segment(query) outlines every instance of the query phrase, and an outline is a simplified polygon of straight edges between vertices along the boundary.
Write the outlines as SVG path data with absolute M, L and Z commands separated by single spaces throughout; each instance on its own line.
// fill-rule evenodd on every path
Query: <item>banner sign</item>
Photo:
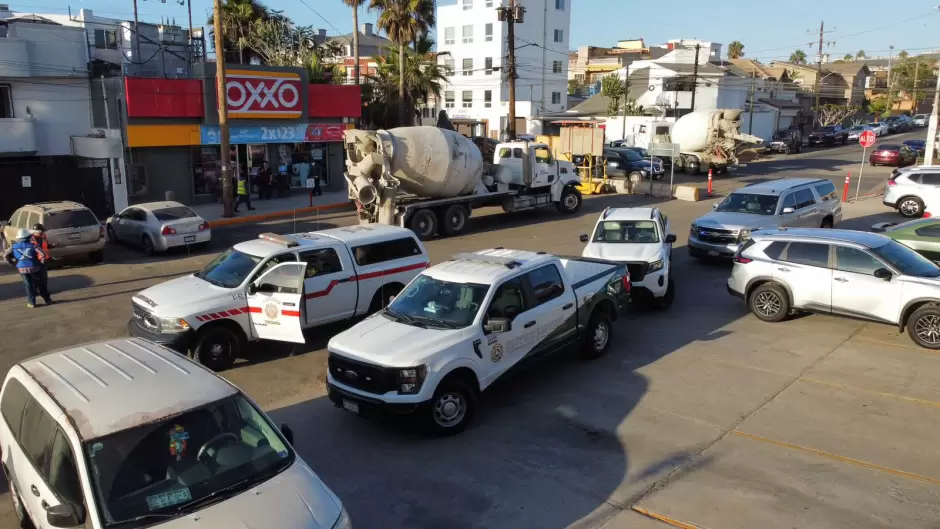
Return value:
M 344 124 L 300 124 L 298 125 L 276 126 L 238 126 L 230 127 L 230 144 L 236 144 L 297 143 L 308 142 L 343 141 Z M 200 126 L 201 144 L 206 145 L 216 145 L 220 143 L 219 126 Z
M 226 74 L 226 95 L 228 107 L 228 117 L 235 119 L 297 119 L 303 114 L 303 103 L 300 92 L 304 88 L 298 73 L 288 72 L 270 72 L 243 70 L 229 70 Z

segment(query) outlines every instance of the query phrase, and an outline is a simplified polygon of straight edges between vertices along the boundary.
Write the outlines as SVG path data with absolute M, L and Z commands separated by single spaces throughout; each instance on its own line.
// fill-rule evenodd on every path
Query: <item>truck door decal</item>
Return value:
M 250 311 L 249 307 L 239 307 L 236 308 L 225 310 L 214 313 L 208 313 L 200 315 L 196 315 L 195 317 L 198 321 L 205 322 L 234 316 L 247 313 Z
M 305 294 L 305 299 L 309 299 L 328 296 L 335 286 L 342 283 L 351 282 L 356 282 L 379 277 L 387 276 L 414 270 L 422 269 L 430 267 L 430 262 L 423 262 L 421 263 L 413 264 L 386 270 L 382 270 L 365 274 L 351 276 L 347 278 L 336 280 L 332 280 L 326 288 L 322 290 Z

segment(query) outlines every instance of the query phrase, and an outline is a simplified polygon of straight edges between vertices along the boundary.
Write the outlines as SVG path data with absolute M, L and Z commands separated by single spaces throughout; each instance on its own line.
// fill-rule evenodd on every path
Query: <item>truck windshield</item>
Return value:
M 405 324 L 446 328 L 463 328 L 471 325 L 489 288 L 488 284 L 460 283 L 445 281 L 421 274 L 416 278 L 394 299 L 385 312 L 386 316 Z
M 144 424 L 84 443 L 83 448 L 103 527 L 135 528 L 148 526 L 197 511 L 212 503 L 222 501 L 271 478 L 291 465 L 295 456 L 289 444 L 282 440 L 269 420 L 244 397 L 236 395 L 162 420 Z
M 715 211 L 722 212 L 744 213 L 760 215 L 774 215 L 779 197 L 771 195 L 764 195 L 744 193 L 732 193 L 719 204 Z
M 659 243 L 659 238 L 654 221 L 645 220 L 643 221 L 605 221 L 598 224 L 593 238 L 593 242 L 607 243 Z
M 251 273 L 261 260 L 261 258 L 237 251 L 233 247 L 218 256 L 195 275 L 197 277 L 215 285 L 227 288 L 233 288 L 240 285 Z

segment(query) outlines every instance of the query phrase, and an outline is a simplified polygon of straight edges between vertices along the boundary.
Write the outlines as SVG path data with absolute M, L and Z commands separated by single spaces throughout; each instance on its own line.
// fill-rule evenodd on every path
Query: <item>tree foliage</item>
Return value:
M 379 62 L 376 73 L 367 77 L 367 81 L 363 86 L 364 107 L 363 112 L 363 121 L 368 125 L 377 128 L 390 128 L 410 124 L 413 119 L 420 118 L 417 107 L 418 103 L 428 104 L 431 98 L 441 99 L 443 85 L 446 81 L 443 67 L 438 64 L 432 51 L 434 46 L 433 39 L 423 34 L 417 41 L 417 49 L 406 47 L 404 52 L 405 64 L 399 63 L 399 55 L 391 50 Z M 411 109 L 412 114 L 402 119 L 395 110 L 399 107 L 399 77 L 404 71 L 404 84 L 407 88 L 404 101 L 405 108 Z
M 728 46 L 728 59 L 736 59 L 744 57 L 744 44 L 736 40 L 731 42 Z
M 855 55 L 855 59 L 858 60 L 863 60 L 867 57 L 864 50 L 859 50 Z
M 246 63 L 249 58 L 245 56 L 244 51 L 247 46 L 245 39 L 250 33 L 250 27 L 253 22 L 259 20 L 282 20 L 287 19 L 279 11 L 273 11 L 257 0 L 223 0 L 221 12 L 222 33 L 221 37 L 223 49 L 222 55 L 217 49 L 215 55 L 223 57 L 226 62 Z M 214 24 L 213 17 L 211 13 L 207 22 L 214 45 Z
M 855 57 L 851 54 L 845 54 L 843 58 L 844 61 L 849 62 L 853 60 L 854 58 Z
M 807 60 L 806 53 L 802 50 L 798 49 L 791 53 L 789 58 L 789 62 L 795 64 L 806 64 Z
M 605 75 L 601 80 L 601 94 L 609 98 L 607 112 L 608 116 L 615 116 L 619 114 L 621 109 L 621 100 L 626 96 L 626 88 L 623 81 L 615 74 Z
M 817 113 L 817 118 L 819 125 L 824 126 L 837 125 L 842 123 L 860 111 L 860 107 L 845 105 L 826 104 L 813 108 Z
M 916 88 L 919 92 L 932 91 L 936 83 L 936 74 L 934 73 L 932 60 L 919 60 L 915 57 L 908 57 L 903 59 L 893 66 L 891 71 L 892 79 L 891 88 L 897 91 L 912 92 Z

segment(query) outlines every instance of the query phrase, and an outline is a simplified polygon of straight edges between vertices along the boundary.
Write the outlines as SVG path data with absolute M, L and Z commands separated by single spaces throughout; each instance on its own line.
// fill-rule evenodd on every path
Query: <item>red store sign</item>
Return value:
M 296 119 L 301 117 L 303 110 L 301 91 L 303 87 L 299 74 L 291 72 L 269 72 L 249 70 L 229 70 L 226 74 L 226 94 L 229 117 L 239 119 Z
M 341 124 L 308 124 L 306 130 L 305 137 L 305 141 L 309 142 L 332 141 L 343 141 L 344 137 L 343 133 L 345 129 L 345 125 Z

